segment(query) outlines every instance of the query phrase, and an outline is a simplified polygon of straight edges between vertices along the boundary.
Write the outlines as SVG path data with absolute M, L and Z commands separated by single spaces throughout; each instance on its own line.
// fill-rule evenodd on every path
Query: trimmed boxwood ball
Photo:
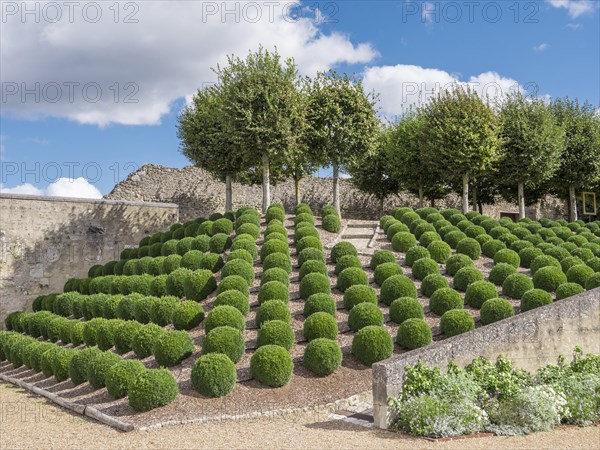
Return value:
M 272 241 L 278 241 L 284 243 L 288 245 L 288 236 L 278 232 L 271 232 L 269 235 L 265 234 L 264 240 L 264 244 L 265 243 Z
M 230 290 L 235 290 L 241 292 L 247 299 L 249 295 L 249 288 L 248 284 L 245 279 L 240 276 L 236 275 L 231 275 L 222 279 L 217 288 L 217 295 Z
M 311 236 L 307 236 L 300 239 L 297 243 L 297 248 L 298 252 L 300 252 L 305 249 L 308 248 L 315 248 L 321 250 L 322 250 L 322 244 L 319 238 L 317 237 Z
M 321 261 L 325 263 L 325 257 L 322 251 L 318 249 L 312 248 L 308 248 L 298 253 L 298 265 L 301 267 L 306 261 L 311 260 L 316 260 Z
M 421 222 L 416 226 L 414 222 L 411 227 L 412 232 L 414 229 L 414 234 L 417 239 L 421 241 L 425 233 L 432 233 L 433 236 L 435 236 L 434 239 L 439 238 L 436 231 L 435 227 L 430 223 L 426 222 Z M 425 246 L 428 245 L 424 242 L 421 244 Z
M 530 248 L 534 247 L 532 243 L 528 241 L 523 240 L 519 240 L 510 244 L 510 249 L 515 251 L 518 253 L 525 248 Z
M 202 343 L 202 354 L 217 353 L 225 354 L 234 364 L 240 361 L 245 352 L 245 343 L 242 331 L 239 330 L 230 326 L 220 326 L 213 329 L 207 333 Z
M 88 347 L 97 345 L 96 334 L 99 327 L 101 323 L 107 320 L 103 318 L 95 318 L 86 322 L 84 327 L 83 334 L 83 339 L 85 343 Z M 58 336 L 54 336 L 52 329 L 57 319 L 54 319 L 49 322 L 48 328 L 49 340 L 53 342 L 56 342 Z
M 227 234 L 222 233 L 218 233 L 213 235 L 210 239 L 209 244 L 209 248 L 210 252 L 219 254 L 224 252 L 228 248 L 232 245 L 231 237 Z
M 321 261 L 314 260 L 310 260 L 301 266 L 299 272 L 299 279 L 302 280 L 307 274 L 312 273 L 320 273 L 326 276 L 328 275 L 328 269 L 325 263 Z
M 302 239 L 306 237 L 314 237 L 319 238 L 320 236 L 318 230 L 313 225 L 307 224 L 302 224 L 302 226 L 297 227 L 294 234 L 294 240 L 296 243 Z
M 594 272 L 600 272 L 600 257 L 595 257 L 593 258 L 588 260 L 584 263 L 594 270 Z M 74 307 L 75 309 L 75 305 L 74 303 Z M 562 265 L 562 260 L 561 263 Z
M 221 218 L 214 221 L 212 225 L 212 234 L 218 234 L 222 233 L 228 235 L 232 234 L 233 228 L 233 222 L 226 218 Z
M 241 259 L 249 263 L 249 264 L 253 264 L 254 263 L 254 259 L 253 257 L 247 250 L 243 249 L 238 249 L 230 252 L 227 257 L 227 262 L 233 261 L 233 260 L 237 259 Z
M 598 272 L 587 279 L 585 289 L 587 290 L 596 289 L 594 288 L 600 287 L 600 272 Z
M 255 319 L 256 325 L 260 328 L 264 322 L 272 320 L 280 320 L 290 324 L 291 320 L 291 314 L 287 305 L 287 304 L 279 300 L 269 300 L 262 304 L 257 310 Z
M 525 248 L 519 251 L 520 263 L 521 267 L 529 268 L 533 260 L 540 256 L 543 256 L 543 252 L 539 249 L 534 247 L 533 248 Z
M 356 247 L 352 243 L 348 242 L 339 242 L 334 245 L 331 251 L 331 260 L 335 263 L 343 256 L 348 255 L 357 256 L 358 254 Z
M 435 241 L 442 241 L 441 238 L 437 232 L 432 231 L 428 231 L 421 234 L 419 239 L 420 245 L 426 247 Z
M 304 305 L 303 311 L 303 315 L 307 317 L 317 312 L 325 312 L 335 317 L 336 309 L 336 303 L 331 294 L 318 293 L 310 296 Z M 351 289 L 350 289 L 344 294 L 346 295 Z
M 141 328 L 134 336 L 132 342 L 132 348 L 137 357 L 142 359 L 151 356 L 154 345 L 160 336 L 166 332 L 163 328 L 155 324 L 148 324 L 141 327 Z
M 380 299 L 384 304 L 389 306 L 396 299 L 402 297 L 410 297 L 417 298 L 417 289 L 413 282 L 407 277 L 403 275 L 396 275 L 389 278 L 382 284 L 380 294 Z
M 441 317 L 440 326 L 442 333 L 448 336 L 453 336 L 473 330 L 475 327 L 475 323 L 473 318 L 467 311 L 458 309 L 446 311 Z
M 212 253 L 205 253 L 202 257 L 200 264 L 200 269 L 208 270 L 214 273 L 218 272 L 222 268 L 224 264 L 222 256 L 220 254 Z
M 251 236 L 255 239 L 257 239 L 260 235 L 260 228 L 254 223 L 244 223 L 236 229 L 236 233 L 239 234 L 247 234 Z
M 308 299 L 312 295 L 318 293 L 324 293 L 328 294 L 331 292 L 331 288 L 329 278 L 321 273 L 315 273 L 317 272 L 308 274 L 300 281 L 300 285 L 299 289 L 301 298 Z
M 560 285 L 556 290 L 556 300 L 559 300 L 573 296 L 578 294 L 584 292 L 584 287 L 577 283 L 572 283 L 564 283 Z
M 273 281 L 266 283 L 261 286 L 258 295 L 258 303 L 261 304 L 269 300 L 280 300 L 286 303 L 289 301 L 289 293 L 288 286 L 284 284 L 277 281 Z
M 172 323 L 173 318 L 173 314 L 180 302 L 179 298 L 171 296 L 163 296 L 165 297 L 158 298 L 154 300 L 152 306 L 150 316 L 152 322 L 157 324 L 160 326 L 165 326 Z
M 561 268 L 556 267 L 552 266 L 547 266 L 541 268 L 537 270 L 533 277 L 533 283 L 535 288 L 543 289 L 544 291 L 551 292 L 555 292 L 559 285 L 567 282 L 567 276 L 563 273 Z
M 392 355 L 394 346 L 392 338 L 383 326 L 370 325 L 363 328 L 355 334 L 352 343 L 352 354 L 364 365 L 370 366 L 374 363 L 388 358 Z
M 438 273 L 436 275 L 435 273 L 426 276 L 422 281 L 421 286 L 421 292 L 423 296 L 429 297 L 437 290 L 443 288 L 449 287 L 449 284 L 446 278 L 442 275 Z
M 301 203 L 297 205 L 294 210 L 294 214 L 297 215 L 304 213 L 306 213 L 313 214 L 309 204 L 303 203 Z
M 70 362 L 69 369 L 69 378 L 76 386 L 87 381 L 87 376 L 88 366 L 91 361 L 96 358 L 98 354 L 103 353 L 96 347 L 88 347 L 74 353 L 73 357 Z
M 507 277 L 502 285 L 502 293 L 507 296 L 514 299 L 521 299 L 524 293 L 534 288 L 534 283 L 527 275 L 519 273 L 515 273 Z
M 277 345 L 282 347 L 289 351 L 293 346 L 295 342 L 295 334 L 290 324 L 279 320 L 272 320 L 263 323 L 258 332 L 257 346 L 260 347 L 266 345 Z
M 185 331 L 167 331 L 160 335 L 154 344 L 152 351 L 159 366 L 171 367 L 178 364 L 194 352 L 194 344 L 189 334 Z
M 458 245 L 463 239 L 467 239 L 467 236 L 462 231 L 458 230 L 459 231 L 451 231 L 448 233 L 444 235 L 444 240 L 451 248 L 456 249 Z
M 374 273 L 374 278 L 376 283 L 381 286 L 385 280 L 392 276 L 397 275 L 402 275 L 403 273 L 401 266 L 396 262 L 392 262 L 379 264 Z M 413 248 L 418 248 L 417 246 Z
M 356 285 L 368 285 L 368 278 L 366 273 L 360 268 L 354 267 L 350 267 L 345 269 L 338 275 L 337 284 L 336 286 L 339 291 L 344 292 L 350 287 Z
M 391 215 L 385 215 L 380 218 L 379 223 L 380 227 L 385 231 L 386 231 L 388 227 L 394 223 L 398 222 L 398 220 Z
M 353 255 L 345 255 L 338 259 L 338 260 L 334 270 L 334 274 L 338 275 L 345 269 L 350 267 L 354 267 L 362 269 L 362 264 L 358 257 Z
M 351 330 L 355 332 L 369 325 L 383 325 L 384 321 L 383 315 L 377 304 L 365 302 L 358 304 L 349 312 L 348 324 Z
M 562 271 L 561 263 L 555 258 L 551 256 L 547 255 L 543 255 L 536 258 L 531 262 L 531 271 L 533 275 L 540 269 L 544 267 L 550 267 L 550 266 L 558 268 Z
M 277 345 L 265 345 L 257 349 L 251 358 L 250 365 L 251 372 L 254 378 L 260 383 L 272 387 L 279 387 L 288 384 L 291 379 L 294 365 L 290 353 L 284 348 Z
M 496 239 L 492 239 L 482 245 L 482 253 L 486 256 L 490 258 L 494 258 L 495 254 L 499 251 L 507 248 L 506 244 L 501 241 Z
M 347 289 L 344 293 L 343 302 L 346 309 L 350 311 L 357 305 L 361 303 L 366 302 L 374 304 L 377 304 L 377 298 L 376 291 L 371 287 L 367 285 L 354 285 Z
M 567 281 L 579 284 L 580 286 L 584 287 L 588 279 L 595 273 L 592 268 L 584 264 L 580 264 L 572 267 L 566 272 Z
M 494 298 L 486 301 L 482 306 L 480 312 L 480 317 L 482 325 L 486 325 L 514 316 L 514 309 L 510 302 L 501 298 Z
M 184 283 L 187 278 L 192 274 L 192 270 L 185 268 L 179 268 L 172 272 L 167 276 L 166 284 L 166 288 L 167 294 L 173 296 L 181 298 L 185 296 L 184 289 Z
M 202 356 L 196 360 L 192 368 L 191 379 L 192 387 L 201 394 L 210 397 L 218 397 L 225 396 L 233 390 L 237 381 L 237 371 L 235 365 L 226 355 L 219 353 L 211 353 Z
M 437 262 L 430 258 L 421 258 L 414 263 L 412 267 L 412 273 L 415 278 L 419 280 L 423 280 L 427 276 L 431 274 L 439 274 L 440 270 L 439 266 Z
M 222 305 L 216 307 L 211 310 L 206 319 L 205 326 L 206 333 L 217 327 L 224 326 L 229 326 L 237 329 L 241 331 L 245 330 L 245 319 L 241 312 L 233 306 L 227 305 Z
M 261 262 L 264 261 L 265 257 L 273 253 L 280 253 L 289 254 L 289 247 L 287 241 L 285 242 L 279 240 L 270 240 L 264 243 L 262 246 L 260 254 Z
M 23 353 L 24 363 L 26 366 L 32 369 L 37 372 L 41 371 L 41 355 L 54 346 L 53 344 L 45 342 L 39 342 L 35 341 L 29 344 L 28 344 Z
M 122 360 L 110 368 L 106 373 L 105 382 L 108 393 L 114 398 L 118 399 L 126 396 L 136 377 L 142 374 L 146 369 L 143 363 L 138 360 Z
M 440 316 L 444 314 L 447 311 L 453 309 L 461 309 L 464 307 L 463 300 L 459 292 L 451 288 L 443 288 L 434 292 L 431 297 L 429 303 L 429 307 L 432 312 Z
M 390 318 L 394 323 L 400 324 L 411 318 L 418 318 L 422 319 L 424 316 L 424 309 L 417 299 L 412 297 L 402 297 L 394 300 L 390 306 Z
M 94 388 L 98 389 L 105 386 L 105 379 L 110 368 L 122 360 L 117 354 L 110 352 L 100 352 L 92 355 L 86 366 L 87 371 L 86 378 Z
M 336 215 L 331 214 L 323 217 L 322 222 L 323 229 L 329 232 L 335 233 L 339 233 L 341 229 L 341 222 L 340 218 Z
M 262 273 L 261 280 L 261 285 L 262 285 L 270 281 L 278 281 L 288 286 L 290 285 L 289 275 L 284 269 L 278 268 L 272 268 L 267 270 Z
M 431 258 L 438 263 L 446 263 L 449 258 L 451 257 L 452 253 L 451 247 L 445 242 L 441 241 L 434 241 L 428 245 L 427 249 L 429 253 Z
M 549 293 L 541 289 L 535 289 L 528 291 L 522 296 L 520 306 L 522 312 L 528 311 L 535 308 L 552 303 L 552 298 Z
M 108 350 L 114 346 L 114 336 L 116 329 L 124 323 L 124 322 L 118 319 L 112 319 L 101 322 L 96 331 L 96 341 L 97 345 L 100 350 Z
M 489 281 L 497 285 L 502 285 L 504 281 L 508 276 L 517 272 L 517 269 L 513 266 L 507 263 L 499 263 L 494 266 L 490 272 L 489 277 Z
M 496 288 L 494 284 L 488 281 L 478 281 L 473 283 L 468 286 L 465 295 L 465 303 L 470 306 L 477 309 L 481 308 L 482 304 L 487 300 L 491 298 L 497 298 L 498 294 Z
M 114 329 L 113 338 L 114 342 L 116 351 L 120 354 L 124 354 L 132 350 L 133 341 L 136 334 L 140 331 L 143 326 L 140 322 L 129 320 L 123 322 L 118 326 Z
M 338 328 L 336 319 L 331 315 L 325 312 L 317 312 L 307 317 L 304 322 L 303 331 L 303 336 L 309 341 L 318 338 L 327 338 L 333 340 L 337 338 Z
M 263 270 L 266 271 L 272 268 L 276 267 L 280 268 L 284 270 L 289 274 L 292 270 L 292 266 L 290 258 L 287 254 L 279 253 L 274 253 L 269 255 L 264 259 L 263 264 Z
M 245 250 L 252 255 L 253 259 L 258 256 L 258 252 L 256 244 L 254 241 L 254 237 L 253 240 L 243 239 L 235 239 L 231 247 L 231 251 L 241 250 Z
M 393 236 L 392 241 L 392 246 L 396 251 L 405 252 L 412 247 L 416 245 L 416 238 L 409 232 L 398 232 Z
M 390 224 L 386 230 L 386 234 L 387 238 L 391 241 L 393 237 L 393 236 L 399 232 L 409 232 L 409 228 L 404 224 L 400 222 L 396 221 L 395 223 Z
M 177 382 L 169 370 L 165 369 L 150 369 L 144 371 L 136 377 L 129 389 L 128 394 L 128 401 L 130 406 L 138 411 L 148 411 L 155 408 L 169 404 L 176 398 L 179 393 L 179 388 Z
M 226 305 L 233 306 L 241 312 L 243 316 L 247 316 L 250 310 L 250 308 L 248 296 L 241 292 L 240 291 L 231 289 L 223 292 L 218 295 L 217 296 L 214 303 L 214 306 Z
M 134 306 L 134 319 L 139 322 L 143 324 L 150 323 L 151 319 L 152 306 L 157 297 L 144 296 L 137 300 Z
M 370 260 L 370 267 L 373 271 L 380 265 L 386 263 L 392 262 L 396 262 L 396 258 L 393 252 L 386 250 L 376 250 Z
M 163 270 L 164 274 L 169 274 L 180 267 L 181 261 L 181 255 L 170 255 L 166 257 L 165 258 L 163 262 Z
M 554 246 L 554 247 L 547 249 L 544 253 L 547 255 L 553 256 L 555 258 L 559 261 L 561 261 L 565 258 L 571 257 L 571 253 L 567 250 L 561 247 Z
M 313 226 L 315 222 L 313 214 L 309 213 L 301 213 L 296 216 L 295 220 L 294 222 L 296 226 L 300 223 L 305 222 L 312 224 Z
M 585 248 L 577 248 L 572 251 L 571 254 L 578 257 L 587 263 L 589 261 L 594 258 L 594 254 L 591 249 Z
M 455 275 L 453 281 L 453 287 L 459 291 L 465 292 L 469 285 L 477 281 L 483 280 L 483 275 L 473 266 L 468 266 L 460 269 Z
M 244 214 L 242 215 L 237 217 L 235 223 L 235 228 L 238 234 L 242 233 L 238 230 L 242 227 L 247 224 L 250 224 L 258 227 L 260 224 L 260 216 L 253 214 Z
M 191 246 L 193 242 L 194 238 L 192 237 L 186 237 L 184 238 L 179 240 L 176 247 L 177 253 L 181 256 L 182 256 L 186 253 L 191 250 Z
M 458 271 L 464 267 L 474 267 L 473 261 L 467 255 L 458 254 L 450 256 L 446 262 L 446 272 L 451 276 L 455 276 Z
M 516 268 L 520 267 L 520 259 L 519 255 L 516 251 L 509 249 L 502 249 L 497 252 L 494 256 L 494 264 L 498 264 L 503 263 L 509 264 Z
M 254 282 L 255 276 L 254 269 L 253 265 L 243 260 L 239 259 L 234 259 L 236 260 L 229 261 L 224 265 L 221 271 L 222 276 L 225 277 L 233 275 L 237 275 L 243 277 L 247 283 L 250 287 Z
M 217 288 L 217 283 L 215 278 L 210 270 L 200 269 L 201 270 L 196 270 L 189 274 L 184 280 L 183 286 L 184 288 L 183 292 L 186 299 L 198 301 L 205 299 Z
M 464 254 L 468 256 L 473 260 L 475 260 L 479 258 L 481 254 L 481 247 L 478 241 L 472 238 L 465 238 L 459 242 L 456 248 L 457 253 Z
M 426 247 L 419 245 L 410 248 L 406 253 L 405 258 L 405 264 L 412 268 L 414 263 L 418 260 L 422 258 L 430 258 L 430 253 Z M 394 260 L 395 263 L 395 257 Z
M 337 343 L 338 342 L 323 338 L 318 338 L 309 342 L 305 349 L 303 361 L 306 368 L 317 375 L 324 376 L 331 374 L 340 366 L 343 358 L 341 349 Z
M 176 330 L 189 330 L 197 326 L 201 323 L 205 316 L 204 310 L 199 304 L 194 301 L 188 301 L 178 302 L 172 314 L 172 322 Z

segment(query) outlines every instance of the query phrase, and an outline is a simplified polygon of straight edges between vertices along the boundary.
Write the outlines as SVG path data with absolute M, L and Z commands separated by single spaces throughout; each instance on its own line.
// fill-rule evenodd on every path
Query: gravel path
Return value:
M 401 449 L 465 449 L 600 449 L 600 427 L 562 429 L 519 437 L 477 438 L 444 442 L 431 442 L 381 430 L 372 430 L 322 416 L 307 414 L 282 418 L 194 425 L 125 433 L 69 413 L 21 389 L 0 383 L 0 449 L 40 449 L 133 448 L 138 449 L 163 448 L 239 448 L 318 449 L 322 448 Z

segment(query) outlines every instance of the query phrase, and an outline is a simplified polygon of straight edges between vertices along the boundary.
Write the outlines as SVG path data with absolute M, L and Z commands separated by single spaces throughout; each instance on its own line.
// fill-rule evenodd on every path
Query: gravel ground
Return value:
M 600 449 L 600 427 L 559 429 L 549 432 L 516 437 L 471 438 L 445 442 L 431 442 L 388 431 L 368 429 L 345 422 L 310 413 L 274 419 L 212 423 L 123 433 L 80 416 L 71 414 L 38 397 L 20 389 L 1 383 L 0 388 L 0 449 L 85 449 L 89 448 L 156 449 L 172 448 L 183 449 L 225 448 L 262 449 L 270 448 L 285 449 L 357 448 L 364 449 L 499 449 Z

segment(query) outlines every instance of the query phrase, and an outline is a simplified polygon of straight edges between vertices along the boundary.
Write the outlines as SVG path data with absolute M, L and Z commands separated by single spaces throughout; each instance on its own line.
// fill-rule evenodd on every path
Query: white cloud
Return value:
M 399 64 L 394 66 L 378 66 L 367 68 L 364 73 L 364 85 L 366 90 L 380 93 L 380 105 L 382 114 L 390 118 L 401 115 L 410 107 L 425 104 L 436 95 L 455 84 L 468 85 L 483 98 L 487 98 L 491 101 L 500 100 L 506 95 L 513 92 L 525 90 L 516 80 L 502 76 L 495 72 L 485 72 L 475 76 L 471 76 L 467 81 L 461 81 L 459 77 L 442 70 L 433 68 L 425 68 L 420 66 Z
M 69 23 L 67 6 L 62 7 L 63 18 L 54 24 L 30 14 L 24 24 L 20 14 L 8 16 L 0 31 L 2 45 L 3 63 L 3 112 L 20 118 L 33 119 L 49 116 L 62 117 L 78 122 L 103 126 L 111 123 L 130 124 L 157 124 L 176 99 L 190 96 L 203 84 L 216 81 L 211 67 L 226 63 L 227 55 L 245 56 L 249 50 L 256 50 L 261 44 L 268 49 L 277 48 L 282 57 L 294 56 L 301 72 L 306 75 L 344 63 L 368 63 L 378 54 L 368 42 L 352 43 L 349 36 L 336 32 L 325 34 L 319 26 L 332 18 L 323 10 L 315 21 L 317 12 L 303 9 L 299 19 L 294 18 L 292 3 L 152 1 L 127 3 L 140 7 L 134 17 L 139 23 L 124 23 L 125 16 L 134 10 L 124 11 L 124 3 L 117 3 L 121 9 L 119 20 L 115 24 L 114 9 L 111 3 L 97 2 L 102 7 L 102 18 L 95 24 L 83 19 L 82 6 L 74 7 L 74 21 Z M 24 88 L 34 91 L 23 98 Z M 126 97 L 138 103 L 126 103 Z M 225 7 L 229 12 L 223 18 Z M 81 83 L 75 86 L 64 83 Z M 43 2 L 35 2 L 38 8 Z
M 556 8 L 563 8 L 567 10 L 569 16 L 573 18 L 579 17 L 583 15 L 590 14 L 597 8 L 597 3 L 593 0 L 546 0 L 547 3 Z
M 568 22 L 567 27 L 573 30 L 578 30 L 584 27 L 583 26 L 583 25 L 579 23 L 569 23 Z
M 40 189 L 29 183 L 25 183 L 11 188 L 6 188 L 0 185 L 0 193 L 44 196 L 57 197 L 65 197 L 80 198 L 97 199 L 102 198 L 102 193 L 94 186 L 82 177 L 74 179 L 68 178 L 60 178 L 52 183 L 45 189 Z
M 542 44 L 532 47 L 533 50 L 537 52 L 542 52 L 550 48 L 550 45 L 546 43 L 542 43 Z

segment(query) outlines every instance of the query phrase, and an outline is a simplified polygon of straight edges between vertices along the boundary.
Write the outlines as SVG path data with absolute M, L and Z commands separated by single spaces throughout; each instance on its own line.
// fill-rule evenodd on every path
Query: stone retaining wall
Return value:
M 459 366 L 464 366 L 480 355 L 494 360 L 498 355 L 503 354 L 513 361 L 517 366 L 532 372 L 544 365 L 556 362 L 559 355 L 570 355 L 576 346 L 580 346 L 585 353 L 600 353 L 600 288 L 598 288 L 515 316 L 477 329 L 389 359 L 373 365 L 373 390 L 374 420 L 377 427 L 384 428 L 388 427 L 388 415 L 387 400 L 389 396 L 396 396 L 401 388 L 405 367 L 421 361 L 428 366 L 445 368 L 450 360 L 454 360 Z

